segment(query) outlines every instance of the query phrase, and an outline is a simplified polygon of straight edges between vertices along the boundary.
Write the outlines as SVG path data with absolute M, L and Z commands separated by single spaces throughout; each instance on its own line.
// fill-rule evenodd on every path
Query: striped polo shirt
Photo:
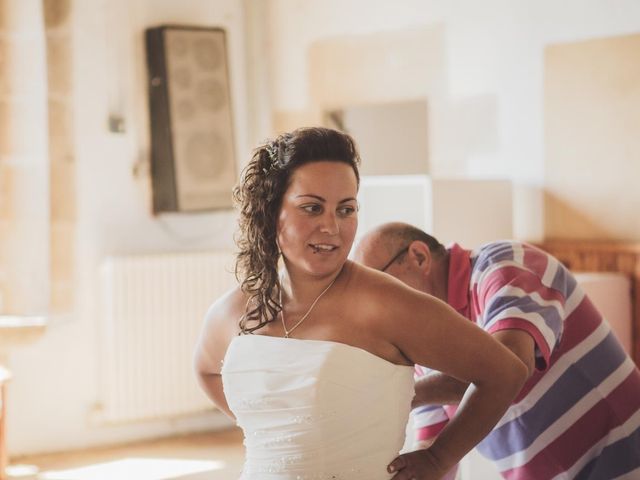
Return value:
M 450 249 L 448 303 L 460 313 L 490 333 L 506 329 L 519 329 L 528 332 L 535 341 L 536 369 L 502 419 L 477 447 L 478 451 L 494 463 L 505 479 L 640 479 L 640 372 L 621 346 L 607 323 L 598 312 L 567 269 L 555 258 L 528 244 L 508 241 L 488 244 L 471 253 L 454 244 Z M 413 411 L 417 440 L 434 438 L 456 412 L 454 406 L 424 406 Z M 427 373 L 428 369 L 416 365 L 417 377 Z

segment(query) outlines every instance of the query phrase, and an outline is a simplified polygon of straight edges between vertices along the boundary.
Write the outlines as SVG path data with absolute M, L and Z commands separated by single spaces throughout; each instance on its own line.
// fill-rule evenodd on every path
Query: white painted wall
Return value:
M 517 183 L 514 193 L 514 235 L 520 239 L 538 240 L 543 236 L 542 197 L 535 191 L 543 183 L 543 49 L 550 44 L 640 31 L 640 3 L 635 0 L 570 0 L 559 2 L 552 0 L 490 0 L 479 2 L 472 0 L 399 0 L 395 2 L 363 0 L 269 0 L 269 17 L 271 107 L 275 110 L 292 111 L 308 109 L 310 105 L 310 85 L 307 60 L 309 49 L 314 43 L 333 38 L 426 28 L 442 24 L 445 32 L 446 98 L 438 98 L 445 130 L 456 134 L 438 136 L 429 140 L 439 142 L 429 162 L 435 175 L 511 178 Z M 484 122 L 496 122 L 497 140 L 491 150 L 471 149 L 464 152 L 464 163 L 457 161 L 461 141 L 473 136 L 474 129 L 485 131 Z M 494 105 L 492 118 L 469 118 L 466 103 L 483 98 Z
M 429 171 L 428 161 L 429 157 L 427 135 L 428 108 L 425 101 L 404 101 L 406 102 L 383 103 L 376 105 L 354 106 L 339 112 L 343 126 L 335 126 L 350 133 L 358 141 L 358 153 L 367 160 L 361 164 L 360 173 L 362 177 L 369 175 L 423 175 Z M 389 158 L 394 158 L 395 162 L 390 162 Z
M 438 239 L 445 245 L 458 243 L 468 248 L 476 248 L 483 244 L 497 239 L 510 238 L 513 230 L 512 221 L 512 184 L 505 180 L 462 179 L 446 179 L 434 178 L 424 175 L 361 176 L 359 198 L 358 230 L 354 247 L 367 231 L 386 222 L 398 221 L 412 224 L 428 232 L 437 232 Z M 466 221 L 461 223 L 460 219 L 465 217 Z
M 227 31 L 229 65 L 238 162 L 248 157 L 247 110 L 243 4 L 236 0 L 92 0 L 74 2 L 75 111 L 77 178 L 77 308 L 67 316 L 54 318 L 46 334 L 36 344 L 14 351 L 8 359 L 15 376 L 9 389 L 8 446 L 10 455 L 68 449 L 103 443 L 111 443 L 229 424 L 216 413 L 198 417 L 114 427 L 101 427 L 92 422 L 92 410 L 98 398 L 97 323 L 101 313 L 98 295 L 98 266 L 106 255 L 129 253 L 231 248 L 236 216 L 232 211 L 212 214 L 151 216 L 146 164 L 141 164 L 142 174 L 135 178 L 132 172 L 136 163 L 148 159 L 149 149 L 144 28 L 166 23 L 224 27 Z M 127 131 L 123 134 L 111 134 L 106 127 L 110 110 L 124 115 Z

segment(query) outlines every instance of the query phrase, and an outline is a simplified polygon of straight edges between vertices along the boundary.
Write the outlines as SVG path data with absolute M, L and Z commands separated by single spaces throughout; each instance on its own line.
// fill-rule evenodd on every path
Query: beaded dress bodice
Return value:
M 222 370 L 224 390 L 227 401 L 245 435 L 246 458 L 241 480 L 300 480 L 311 479 L 356 480 L 360 479 L 379 480 L 392 478 L 386 471 L 387 464 L 396 457 L 404 442 L 405 430 L 413 394 L 413 368 L 391 363 L 364 350 L 341 343 L 328 341 L 289 339 L 259 335 L 245 335 L 234 338 L 227 351 Z

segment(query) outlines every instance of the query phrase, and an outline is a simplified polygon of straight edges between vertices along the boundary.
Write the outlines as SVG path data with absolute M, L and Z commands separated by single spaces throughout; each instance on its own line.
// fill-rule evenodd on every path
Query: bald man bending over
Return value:
M 515 353 L 529 368 L 530 378 L 501 421 L 477 447 L 480 453 L 494 463 L 505 479 L 640 479 L 640 372 L 570 272 L 555 258 L 528 244 L 512 241 L 492 242 L 472 252 L 456 244 L 447 249 L 431 236 L 409 224 L 389 223 L 368 232 L 356 248 L 355 260 L 393 276 L 419 291 L 436 296 L 492 335 Z M 451 377 L 417 366 L 416 395 L 414 402 L 414 421 L 416 428 L 416 446 L 428 445 L 452 417 L 468 385 Z M 462 356 L 466 352 L 450 352 Z

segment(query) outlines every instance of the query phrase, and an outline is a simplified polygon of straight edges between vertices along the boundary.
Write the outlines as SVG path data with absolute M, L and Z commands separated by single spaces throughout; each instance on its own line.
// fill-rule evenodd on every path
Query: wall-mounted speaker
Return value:
M 151 138 L 151 169 L 154 213 L 206 211 L 232 207 L 231 191 L 237 177 L 230 97 L 225 31 L 221 29 L 173 26 L 146 29 L 146 46 L 148 70 Z

